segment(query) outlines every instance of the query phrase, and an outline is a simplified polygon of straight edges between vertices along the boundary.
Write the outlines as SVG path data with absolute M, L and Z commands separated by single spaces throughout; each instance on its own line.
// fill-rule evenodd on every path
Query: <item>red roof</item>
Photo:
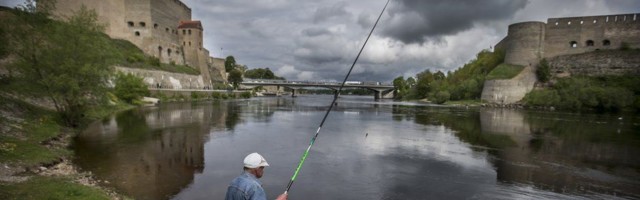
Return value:
M 191 28 L 200 29 L 198 30 L 203 30 L 202 25 L 200 21 L 181 21 L 179 27 L 178 25 L 178 29 Z

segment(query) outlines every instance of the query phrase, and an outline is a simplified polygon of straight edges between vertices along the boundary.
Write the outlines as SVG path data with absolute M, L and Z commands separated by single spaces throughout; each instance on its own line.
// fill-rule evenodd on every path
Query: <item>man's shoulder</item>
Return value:
M 256 187 L 260 187 L 260 184 L 255 180 L 254 180 L 251 178 L 244 175 L 240 175 L 232 180 L 231 185 L 241 188 Z

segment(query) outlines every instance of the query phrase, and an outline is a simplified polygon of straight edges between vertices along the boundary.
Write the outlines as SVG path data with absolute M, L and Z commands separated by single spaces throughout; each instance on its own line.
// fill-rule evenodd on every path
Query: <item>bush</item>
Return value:
M 449 92 L 445 91 L 439 91 L 435 96 L 435 100 L 434 98 L 435 103 L 440 104 L 442 104 L 449 100 L 451 95 L 450 94 Z
M 536 90 L 532 91 L 525 96 L 523 100 L 527 105 L 536 106 L 554 106 L 558 104 L 559 104 L 561 99 L 556 90 L 550 90 L 544 89 L 546 90 Z
M 244 92 L 239 95 L 243 98 L 251 98 L 253 96 L 251 92 Z
M 542 59 L 539 64 L 538 69 L 537 67 L 536 73 L 538 80 L 539 81 L 544 83 L 545 82 L 549 81 L 549 80 L 551 77 L 550 71 L 550 67 L 547 60 L 546 59 Z
M 147 87 L 142 78 L 136 77 L 136 75 L 119 73 L 116 75 L 114 93 L 118 98 L 128 103 L 133 104 L 135 100 L 138 100 L 145 96 L 149 95 L 150 93 Z
M 632 77 L 573 77 L 559 79 L 557 84 L 552 88 L 544 90 L 536 90 L 531 92 L 525 96 L 524 100 L 526 104 L 534 106 L 555 106 L 559 108 L 572 110 L 589 109 L 594 109 L 612 111 L 617 111 L 632 106 L 636 107 L 639 102 L 634 102 L 638 97 L 634 92 L 636 79 Z
M 197 92 L 191 92 L 191 99 L 196 100 L 200 98 L 200 94 Z

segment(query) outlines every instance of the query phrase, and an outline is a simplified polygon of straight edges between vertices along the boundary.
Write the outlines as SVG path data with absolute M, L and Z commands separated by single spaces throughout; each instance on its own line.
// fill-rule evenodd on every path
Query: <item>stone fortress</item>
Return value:
M 119 67 L 118 70 L 136 74 L 143 77 L 148 84 L 153 85 L 159 84 L 169 88 L 198 88 L 211 87 L 213 83 L 226 81 L 223 59 L 211 57 L 209 51 L 203 47 L 203 38 L 204 30 L 200 21 L 193 20 L 190 8 L 179 0 L 85 0 L 81 1 L 73 0 L 57 0 L 53 14 L 60 17 L 67 17 L 72 14 L 83 5 L 96 11 L 99 22 L 107 24 L 105 33 L 113 38 L 127 40 L 139 47 L 145 54 L 156 57 L 163 63 L 174 63 L 189 66 L 201 72 L 201 76 L 194 76 L 145 70 L 129 69 Z
M 535 73 L 537 66 L 542 59 L 547 59 L 551 67 L 551 75 L 558 77 L 577 75 L 612 75 L 633 74 L 640 75 L 640 56 L 637 51 L 606 51 L 624 48 L 635 49 L 640 47 L 640 13 L 627 14 L 600 16 L 592 16 L 561 18 L 549 18 L 546 23 L 542 22 L 524 22 L 512 24 L 508 27 L 508 35 L 494 47 L 500 49 L 505 51 L 504 63 L 523 66 L 525 67 L 520 74 L 510 80 L 489 80 L 485 81 L 481 99 L 491 103 L 508 104 L 519 102 L 528 92 L 534 89 L 537 79 Z

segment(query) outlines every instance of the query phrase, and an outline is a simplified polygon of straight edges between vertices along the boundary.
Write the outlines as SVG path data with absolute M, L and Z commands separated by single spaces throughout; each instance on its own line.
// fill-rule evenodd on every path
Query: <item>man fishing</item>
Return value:
M 228 187 L 225 199 L 228 200 L 267 200 L 266 195 L 261 183 L 258 179 L 262 177 L 264 173 L 264 168 L 270 165 L 267 162 L 260 154 L 256 153 L 251 153 L 244 158 L 244 170 L 242 174 L 231 181 L 230 185 Z M 287 196 L 286 192 L 278 196 L 276 200 L 286 200 L 288 195 Z

